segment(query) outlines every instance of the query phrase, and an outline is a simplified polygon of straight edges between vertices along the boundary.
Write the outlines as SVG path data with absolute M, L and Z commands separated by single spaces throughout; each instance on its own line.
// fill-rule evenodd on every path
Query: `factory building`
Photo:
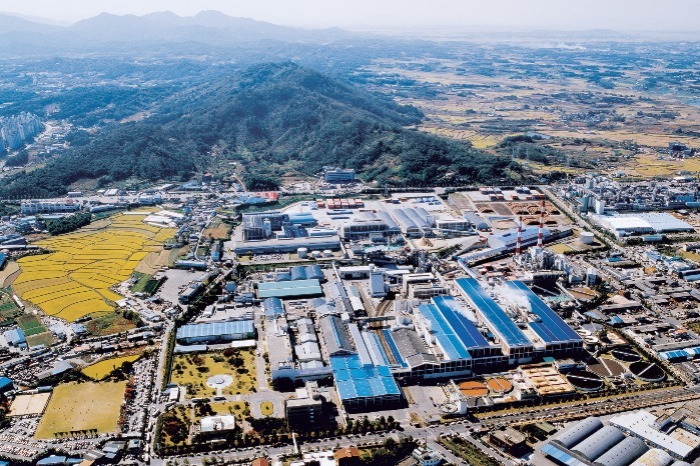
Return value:
M 510 281 L 505 284 L 512 292 L 526 297 L 529 305 L 529 312 L 534 320 L 528 322 L 528 326 L 534 332 L 544 345 L 547 355 L 561 357 L 568 357 L 583 350 L 583 339 L 557 314 L 546 304 L 526 285 L 520 281 Z
M 415 238 L 425 236 L 431 236 L 433 233 L 432 229 L 435 223 L 433 218 L 423 207 L 418 207 L 416 208 L 402 208 L 393 210 L 391 214 L 395 218 L 401 229 L 407 236 Z
M 356 240 L 369 237 L 371 234 L 375 233 L 386 234 L 390 228 L 385 220 L 378 218 L 377 219 L 357 220 L 345 223 L 341 227 L 341 231 L 340 235 L 343 239 L 348 241 L 352 240 Z
M 234 251 L 237 255 L 256 254 L 296 253 L 299 248 L 304 248 L 310 251 L 314 250 L 317 251 L 330 250 L 335 251 L 340 249 L 340 240 L 336 233 L 323 236 L 280 237 L 275 238 L 251 240 L 235 238 Z
M 282 298 L 288 298 L 311 297 L 323 295 L 323 290 L 318 279 L 306 279 L 294 281 L 280 281 L 259 283 L 257 292 L 258 298 L 263 299 L 271 297 Z
M 610 419 L 610 425 L 605 426 L 599 417 L 590 417 L 578 422 L 542 446 L 540 450 L 543 455 L 556 463 L 574 466 L 633 466 L 650 465 L 674 466 L 689 465 L 682 460 L 689 456 L 699 444 L 697 440 L 675 432 L 671 435 L 656 429 L 653 424 L 657 418 L 644 410 L 621 415 Z
M 637 214 L 590 215 L 590 219 L 595 223 L 608 230 L 619 238 L 634 235 L 671 233 L 680 232 L 694 232 L 694 228 L 686 222 L 667 213 L 641 213 Z
M 252 320 L 239 320 L 235 321 L 215 322 L 185 325 L 177 329 L 176 338 L 177 342 L 185 345 L 205 343 L 225 342 L 255 338 L 255 328 Z
M 531 361 L 534 356 L 534 348 L 532 343 L 517 325 L 494 300 L 486 292 L 476 280 L 471 278 L 461 278 L 455 281 L 458 289 L 476 312 L 482 322 L 484 322 L 497 338 L 505 355 L 508 356 L 511 364 Z
M 336 167 L 324 167 L 324 181 L 328 183 L 347 183 L 355 181 L 355 169 L 344 169 Z

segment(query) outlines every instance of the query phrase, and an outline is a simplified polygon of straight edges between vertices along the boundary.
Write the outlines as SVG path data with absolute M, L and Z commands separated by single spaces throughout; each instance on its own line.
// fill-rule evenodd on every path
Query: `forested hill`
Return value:
M 245 179 L 251 189 L 274 188 L 282 174 L 292 171 L 314 174 L 327 164 L 358 169 L 365 180 L 373 180 L 383 185 L 416 186 L 454 182 L 456 177 L 473 182 L 490 182 L 519 171 L 519 166 L 506 158 L 498 158 L 471 148 L 465 144 L 435 137 L 403 127 L 419 122 L 423 116 L 416 108 L 398 105 L 390 100 L 290 63 L 255 66 L 239 74 L 181 92 L 164 102 L 150 118 L 106 131 L 89 144 L 70 151 L 41 169 L 15 176 L 0 192 L 3 197 L 61 195 L 71 183 L 83 179 L 99 179 L 102 185 L 132 177 L 150 180 L 179 178 L 183 180 L 208 167 L 212 148 L 220 156 L 240 162 L 245 169 Z

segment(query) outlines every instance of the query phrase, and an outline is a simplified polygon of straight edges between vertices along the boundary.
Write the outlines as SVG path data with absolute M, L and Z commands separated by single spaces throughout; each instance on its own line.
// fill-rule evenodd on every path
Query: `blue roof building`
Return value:
M 504 353 L 510 356 L 517 356 L 531 354 L 534 348 L 532 343 L 518 326 L 493 299 L 486 292 L 476 280 L 472 278 L 460 278 L 455 281 L 458 288 L 493 333 L 500 340 Z
M 530 311 L 539 319 L 527 324 L 547 346 L 557 346 L 563 349 L 583 349 L 583 339 L 557 314 L 548 306 L 526 285 L 520 281 L 510 281 L 505 284 L 515 292 L 520 293 L 526 297 L 530 305 Z
M 4 335 L 9 344 L 13 346 L 18 347 L 26 344 L 26 338 L 24 332 L 18 328 L 5 332 Z
M 284 315 L 284 309 L 282 301 L 278 298 L 274 297 L 270 297 L 263 301 L 263 307 L 265 318 L 271 320 Z
M 260 283 L 258 286 L 258 297 L 262 299 L 273 297 L 281 298 L 304 297 L 320 296 L 324 294 L 318 279 L 308 279 L 307 280 L 272 282 Z
M 400 389 L 390 371 L 388 366 L 364 365 L 357 354 L 345 356 L 335 356 L 330 358 L 331 365 L 339 397 L 344 407 L 350 411 L 358 411 L 376 408 L 381 406 L 386 407 L 399 404 L 403 397 Z
M 11 379 L 7 377 L 0 377 L 0 393 L 5 393 L 14 389 L 14 385 L 12 379 Z
M 183 344 L 195 344 L 213 342 L 223 342 L 255 338 L 255 328 L 252 320 L 238 320 L 234 321 L 214 322 L 184 325 L 177 330 L 176 337 L 177 342 Z

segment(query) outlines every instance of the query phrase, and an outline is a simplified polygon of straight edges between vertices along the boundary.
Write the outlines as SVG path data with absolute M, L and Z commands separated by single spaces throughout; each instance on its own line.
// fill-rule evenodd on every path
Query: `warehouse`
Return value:
M 253 320 L 238 320 L 236 321 L 214 322 L 185 325 L 177 329 L 176 338 L 177 343 L 188 345 L 193 344 L 223 342 L 228 342 L 238 340 L 243 340 L 255 338 L 255 330 Z
M 335 234 L 326 236 L 306 236 L 290 238 L 275 238 L 256 240 L 247 240 L 237 237 L 234 240 L 234 251 L 237 255 L 254 254 L 262 254 L 291 253 L 296 252 L 300 248 L 306 248 L 309 250 L 336 250 L 340 249 L 340 241 L 338 236 Z
M 668 213 L 641 213 L 637 214 L 623 214 L 605 215 L 589 214 L 591 220 L 595 223 L 610 231 L 619 238 L 633 235 L 650 234 L 658 234 L 680 232 L 694 232 L 694 228 L 689 224 L 683 220 L 679 219 Z
M 263 299 L 271 297 L 284 298 L 314 297 L 323 295 L 323 291 L 318 279 L 307 279 L 305 280 L 272 282 L 258 283 L 258 298 Z
M 426 210 L 420 206 L 416 208 L 403 208 L 392 211 L 392 215 L 400 226 L 402 231 L 409 237 L 415 237 L 428 236 L 432 235 L 432 228 L 434 224 L 434 220 Z

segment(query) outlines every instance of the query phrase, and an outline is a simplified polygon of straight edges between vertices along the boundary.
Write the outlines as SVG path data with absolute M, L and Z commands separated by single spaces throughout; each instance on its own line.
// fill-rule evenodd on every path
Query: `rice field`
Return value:
M 71 321 L 89 314 L 103 314 L 114 309 L 113 303 L 123 297 L 109 288 L 128 279 L 144 259 L 162 250 L 163 238 L 171 237 L 175 230 L 159 228 L 142 223 L 148 212 L 130 212 L 110 218 L 108 222 L 101 222 L 102 228 L 82 229 L 76 232 L 40 241 L 36 244 L 48 250 L 48 254 L 28 256 L 17 261 L 22 271 L 13 283 L 13 290 L 23 299 L 30 302 L 48 314 Z

